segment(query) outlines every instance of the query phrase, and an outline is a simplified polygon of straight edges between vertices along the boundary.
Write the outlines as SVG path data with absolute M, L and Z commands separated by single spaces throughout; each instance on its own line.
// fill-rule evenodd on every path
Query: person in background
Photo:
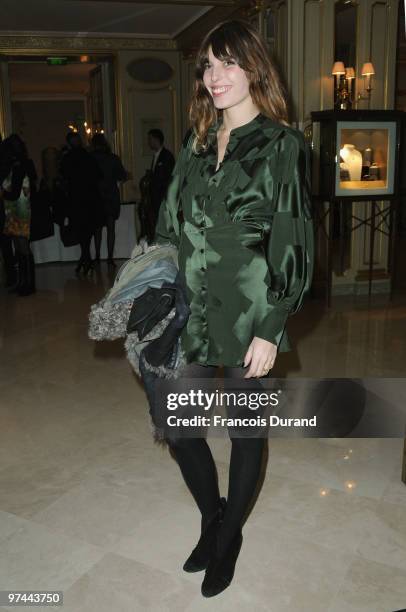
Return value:
M 161 204 L 166 194 L 167 189 L 175 163 L 174 155 L 164 146 L 164 135 L 160 129 L 151 129 L 148 133 L 148 139 L 149 145 L 154 153 L 151 166 L 149 179 L 150 201 L 150 206 L 148 210 L 148 230 L 147 235 L 149 243 L 153 238 Z
M 1 151 L 1 178 L 0 197 L 3 201 L 4 211 L 3 236 L 11 237 L 17 263 L 17 276 L 15 284 L 11 290 L 21 296 L 28 296 L 36 291 L 35 280 L 35 264 L 30 245 L 31 199 L 36 192 L 36 186 L 37 176 L 34 164 L 28 155 L 25 143 L 18 134 L 12 134 L 2 142 Z M 6 257 L 10 255 L 9 244 L 7 244 Z
M 65 220 L 68 216 L 69 210 L 69 202 L 65 187 L 65 182 L 61 174 L 61 162 L 63 155 L 63 150 L 58 148 L 49 146 L 42 151 L 42 156 L 43 176 L 46 186 L 46 188 L 50 195 L 53 222 L 62 227 Z
M 81 256 L 77 264 L 76 271 L 78 275 L 82 269 L 85 275 L 94 268 L 90 253 L 90 245 L 92 237 L 96 230 L 103 222 L 103 212 L 99 204 L 98 187 L 99 181 L 104 177 L 96 161 L 84 147 L 79 133 L 71 131 L 67 134 L 66 139 L 68 150 L 63 156 L 61 162 L 61 174 L 64 179 L 69 202 L 69 211 L 68 215 L 70 222 L 78 235 L 81 248 Z
M 3 258 L 5 277 L 5 286 L 8 287 L 15 285 L 16 281 L 16 274 L 13 250 L 12 245 L 12 239 L 10 236 L 6 236 L 3 232 L 5 223 L 5 215 L 4 200 L 1 194 L 1 186 L 5 178 L 7 178 L 8 172 L 7 163 L 4 154 L 4 144 L 2 147 L 2 139 L 0 135 L 0 251 Z
M 99 194 L 101 201 L 100 203 L 103 211 L 103 225 L 98 227 L 94 234 L 96 257 L 96 262 L 100 262 L 100 254 L 103 226 L 107 228 L 107 242 L 108 258 L 107 262 L 109 266 L 116 266 L 113 259 L 115 242 L 115 223 L 118 219 L 120 214 L 120 194 L 118 186 L 118 181 L 125 181 L 130 178 L 129 173 L 125 170 L 119 157 L 111 151 L 110 145 L 103 134 L 98 133 L 94 135 L 91 141 L 91 154 L 96 161 L 103 175 L 98 184 Z

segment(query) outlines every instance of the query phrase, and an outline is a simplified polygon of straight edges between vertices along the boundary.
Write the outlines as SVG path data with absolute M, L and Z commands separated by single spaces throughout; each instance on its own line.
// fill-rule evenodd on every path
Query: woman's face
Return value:
M 208 53 L 208 60 L 204 68 L 203 80 L 205 85 L 213 99 L 214 104 L 217 109 L 226 109 L 240 104 L 250 96 L 249 87 L 249 82 L 245 72 L 232 57 L 221 60 L 214 57 L 211 46 Z

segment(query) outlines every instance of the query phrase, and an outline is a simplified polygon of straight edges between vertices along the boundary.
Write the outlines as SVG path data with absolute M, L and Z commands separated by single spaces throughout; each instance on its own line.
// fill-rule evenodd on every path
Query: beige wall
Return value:
M 331 69 L 334 61 L 341 59 L 334 57 L 335 42 L 334 38 L 335 0 L 270 0 L 276 12 L 288 9 L 288 20 L 280 20 L 281 25 L 285 24 L 284 38 L 288 41 L 288 48 L 286 74 L 292 95 L 295 123 L 301 130 L 311 125 L 311 112 L 315 110 L 325 110 L 333 108 L 333 79 Z M 376 73 L 372 81 L 373 90 L 370 102 L 361 99 L 355 107 L 359 109 L 394 109 L 398 0 L 357 0 L 356 73 L 358 77 L 356 83 L 356 93 L 364 93 L 364 81 L 360 76 L 363 62 L 373 61 Z M 368 269 L 370 233 L 365 227 L 351 234 L 350 261 L 344 276 L 338 277 L 333 276 L 333 292 L 358 290 L 360 284 L 356 281 Z M 388 238 L 382 233 L 375 234 L 374 267 L 384 271 L 388 269 Z M 370 203 L 348 203 L 354 216 L 364 219 L 370 214 Z M 317 150 L 313 151 L 314 166 L 318 167 Z M 376 205 L 383 210 L 388 203 L 381 202 Z M 329 220 L 326 216 L 326 227 Z
M 132 174 L 134 178 L 126 184 L 124 196 L 127 201 L 139 198 L 139 191 L 138 184 L 146 169 L 150 167 L 152 159 L 152 153 L 146 145 L 145 133 L 150 125 L 150 121 L 156 119 L 161 121 L 160 125 L 165 137 L 165 146 L 171 150 L 176 157 L 181 142 L 184 119 L 182 108 L 180 55 L 178 51 L 167 50 L 157 51 L 135 50 L 133 51 L 120 51 L 117 57 L 118 79 L 118 93 L 121 116 L 121 131 L 120 138 L 123 163 Z M 173 76 L 169 81 L 155 85 L 143 84 L 133 79 L 128 73 L 126 68 L 130 62 L 136 59 L 145 57 L 163 59 L 173 68 Z
M 329 109 L 333 107 L 333 78 L 330 73 L 334 60 L 334 30 L 335 0 L 270 0 L 270 4 L 278 17 L 279 37 L 287 42 L 288 51 L 283 51 L 282 57 L 285 74 L 291 91 L 294 109 L 294 120 L 299 128 L 303 128 L 310 123 L 310 111 Z M 373 80 L 373 90 L 370 108 L 390 109 L 394 107 L 395 67 L 398 10 L 399 0 L 357 0 L 357 57 L 356 74 L 360 75 L 363 62 L 371 61 L 375 64 L 376 75 Z M 358 78 L 356 83 L 358 92 L 363 91 L 363 79 Z M 368 108 L 367 101 L 360 101 L 357 108 Z

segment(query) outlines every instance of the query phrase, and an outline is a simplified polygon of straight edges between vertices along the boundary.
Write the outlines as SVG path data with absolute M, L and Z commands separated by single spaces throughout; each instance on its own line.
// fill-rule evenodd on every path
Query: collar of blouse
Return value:
M 247 123 L 240 126 L 232 129 L 230 132 L 229 142 L 235 139 L 237 140 L 262 126 L 267 119 L 265 115 L 259 112 L 254 118 Z M 222 125 L 222 121 L 220 117 L 216 122 L 209 127 L 208 131 L 208 135 L 211 140 L 216 138 L 217 131 Z
M 208 128 L 208 146 L 205 152 L 202 152 L 198 155 L 208 163 L 210 167 L 208 168 L 209 176 L 214 175 L 219 182 L 224 172 L 224 165 L 244 154 L 246 148 L 250 149 L 251 145 L 247 142 L 242 142 L 243 138 L 253 133 L 259 129 L 262 132 L 264 128 L 270 121 L 268 117 L 260 112 L 251 120 L 247 123 L 231 130 L 224 157 L 217 171 L 216 168 L 218 151 L 217 140 L 217 132 L 222 124 L 221 117 Z

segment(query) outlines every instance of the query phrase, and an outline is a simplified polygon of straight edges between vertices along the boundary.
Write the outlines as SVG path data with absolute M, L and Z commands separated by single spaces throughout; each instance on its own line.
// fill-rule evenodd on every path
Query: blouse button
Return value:
M 202 267 L 200 268 L 202 272 L 206 271 L 206 268 L 204 267 Z
M 202 249 L 204 248 L 200 249 L 200 253 L 204 253 L 204 249 Z

